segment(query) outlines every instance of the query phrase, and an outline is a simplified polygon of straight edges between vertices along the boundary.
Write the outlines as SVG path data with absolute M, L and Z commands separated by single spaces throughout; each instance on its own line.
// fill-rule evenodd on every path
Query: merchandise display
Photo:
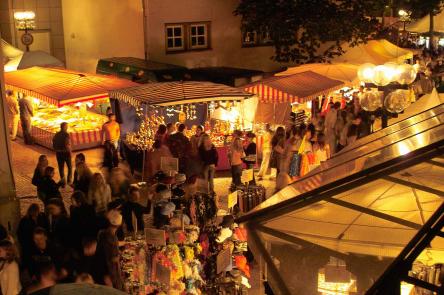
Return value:
M 144 233 L 133 234 L 125 239 L 120 259 L 125 281 L 125 291 L 129 294 L 189 294 L 193 295 L 204 294 L 223 294 L 229 290 L 234 291 L 229 294 L 246 294 L 250 286 L 249 280 L 251 276 L 248 260 L 245 254 L 248 250 L 246 229 L 238 226 L 234 221 L 234 215 L 218 216 L 217 196 L 201 193 L 188 194 L 182 184 L 162 184 L 168 176 L 159 174 L 157 178 L 159 184 L 154 185 L 157 196 L 153 198 L 153 219 L 146 219 Z

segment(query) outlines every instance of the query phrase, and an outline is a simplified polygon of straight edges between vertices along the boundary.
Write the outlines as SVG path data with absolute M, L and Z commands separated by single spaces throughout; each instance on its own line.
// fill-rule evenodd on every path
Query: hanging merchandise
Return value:
M 126 135 L 126 141 L 130 144 L 134 146 L 138 150 L 142 150 L 146 151 L 151 149 L 155 139 L 155 135 L 159 125 L 164 123 L 164 118 L 158 114 L 157 110 L 153 110 L 148 116 L 144 115 L 142 109 L 138 109 L 137 114 L 142 120 L 138 130 L 135 132 L 128 132 Z

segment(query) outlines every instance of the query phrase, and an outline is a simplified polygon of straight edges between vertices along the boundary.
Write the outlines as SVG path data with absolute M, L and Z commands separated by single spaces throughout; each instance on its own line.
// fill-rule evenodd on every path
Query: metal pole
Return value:
M 145 179 L 145 169 L 146 153 L 149 151 L 147 150 L 143 150 L 143 155 L 142 172 L 142 183 Z M 147 113 L 148 105 L 146 105 L 146 107 L 144 111 L 144 120 L 147 117 Z

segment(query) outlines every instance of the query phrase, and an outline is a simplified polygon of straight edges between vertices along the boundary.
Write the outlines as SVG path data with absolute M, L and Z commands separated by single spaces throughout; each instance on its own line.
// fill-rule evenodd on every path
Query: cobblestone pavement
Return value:
M 56 169 L 56 182 L 58 179 L 58 174 L 57 163 L 55 157 L 55 153 L 43 147 L 36 145 L 29 146 L 25 145 L 22 140 L 18 138 L 17 141 L 11 143 L 12 157 L 17 196 L 20 198 L 21 211 L 23 215 L 31 203 L 36 202 L 40 202 L 36 196 L 36 189 L 31 183 L 33 174 L 39 155 L 44 154 L 48 156 L 49 164 Z M 102 151 L 100 148 L 87 150 L 82 151 L 85 155 L 89 166 L 93 172 L 101 171 Z M 219 195 L 226 195 L 231 182 L 230 172 L 226 171 L 216 173 L 215 186 L 216 193 Z M 70 204 L 70 196 L 73 189 L 67 186 L 65 189 L 61 189 L 62 196 L 68 209 Z M 274 182 L 269 180 L 264 180 L 259 182 L 267 188 L 267 198 L 274 192 Z M 120 166 L 126 169 L 128 168 L 124 163 Z

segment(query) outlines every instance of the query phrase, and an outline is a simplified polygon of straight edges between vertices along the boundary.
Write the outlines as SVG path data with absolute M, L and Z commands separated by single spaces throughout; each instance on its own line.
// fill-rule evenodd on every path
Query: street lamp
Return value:
M 411 11 L 406 10 L 402 9 L 401 8 L 398 12 L 399 19 L 402 23 L 403 21 L 403 30 L 405 33 L 406 29 L 406 23 L 411 21 Z
M 417 74 L 416 68 L 409 64 L 398 64 L 391 62 L 389 62 L 382 65 L 362 64 L 358 70 L 358 77 L 361 82 L 378 86 L 378 90 L 384 92 L 382 99 L 378 91 L 371 91 L 364 94 L 361 99 L 361 105 L 364 110 L 369 111 L 375 111 L 379 108 L 383 108 L 382 121 L 382 127 L 385 128 L 388 124 L 388 117 L 386 111 L 393 113 L 400 113 L 410 105 L 410 98 L 408 92 L 404 88 L 415 81 Z
M 16 24 L 16 28 L 20 31 L 24 31 L 24 33 L 21 37 L 21 41 L 26 47 L 26 51 L 29 51 L 29 46 L 33 43 L 34 39 L 32 35 L 28 32 L 36 27 L 35 26 L 35 13 L 32 11 L 18 11 L 14 13 L 14 17 Z

